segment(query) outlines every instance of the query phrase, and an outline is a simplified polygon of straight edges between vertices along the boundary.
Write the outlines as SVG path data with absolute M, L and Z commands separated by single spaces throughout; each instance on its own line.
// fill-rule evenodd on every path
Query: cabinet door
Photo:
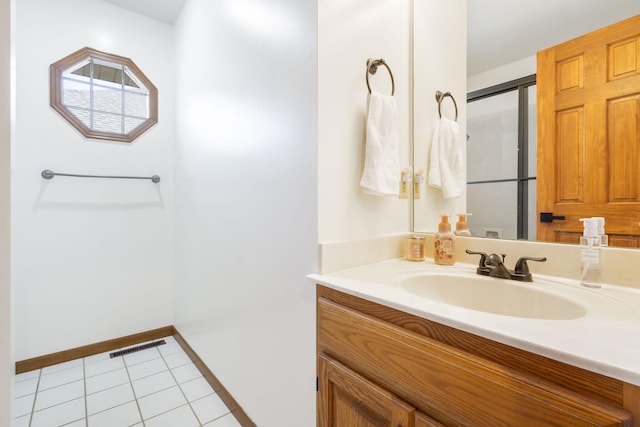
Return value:
M 444 427 L 444 425 L 438 422 L 422 413 L 417 412 L 415 416 L 415 427 Z
M 319 380 L 318 399 L 318 427 L 414 427 L 414 408 L 400 400 L 394 395 L 383 389 L 336 361 L 321 353 L 318 357 L 318 376 Z

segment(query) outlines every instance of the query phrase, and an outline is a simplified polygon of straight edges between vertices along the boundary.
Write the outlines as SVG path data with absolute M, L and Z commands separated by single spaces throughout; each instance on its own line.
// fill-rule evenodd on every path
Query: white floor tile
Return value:
M 177 367 L 171 370 L 174 376 L 178 382 L 180 384 L 185 382 L 202 376 L 202 375 L 192 362 L 189 364 Z
M 214 393 L 215 392 L 209 384 L 202 376 L 193 380 L 185 382 L 180 385 L 186 397 L 189 402 L 193 401 Z
M 168 370 L 160 373 L 156 374 L 137 380 L 132 383 L 136 397 L 138 398 L 169 388 L 176 386 L 177 384 Z
M 29 427 L 30 418 L 30 414 L 28 414 L 14 419 L 12 425 L 12 427 Z
M 86 427 L 86 419 L 82 418 L 84 419 L 77 420 L 77 421 L 66 424 L 65 424 L 61 427 Z
M 45 375 L 65 370 L 82 366 L 82 359 L 75 359 L 73 360 L 58 364 L 49 366 L 42 369 L 42 375 Z
M 70 423 L 85 417 L 85 407 L 84 398 L 81 398 L 39 411 L 33 413 L 31 427 L 55 427 Z
M 36 398 L 35 406 L 34 410 L 37 411 L 54 406 L 59 404 L 77 399 L 84 396 L 85 392 L 84 387 L 84 381 L 80 380 L 38 392 Z
M 171 342 L 167 341 L 167 344 L 159 346 L 158 349 L 162 354 L 164 356 L 180 352 L 184 352 L 183 351 L 179 344 L 175 341 Z
M 138 401 L 144 420 L 160 414 L 183 405 L 187 403 L 180 389 L 176 386 L 142 398 L 138 399 Z
M 133 392 L 129 383 L 118 386 L 92 394 L 87 395 L 86 400 L 88 415 L 92 415 L 134 400 Z
M 164 337 L 166 344 L 115 358 L 110 357 L 111 351 L 16 375 L 15 380 L 13 405 L 14 427 L 45 427 L 49 426 L 78 427 L 126 427 L 199 426 L 205 423 L 214 427 L 238 427 L 234 417 L 224 415 L 230 413 L 173 337 Z
M 88 417 L 88 427 L 121 427 L 130 426 L 141 421 L 140 414 L 136 402 L 130 402 L 90 416 Z
M 147 420 L 145 422 L 146 427 L 173 427 L 177 426 L 184 427 L 199 427 L 200 425 L 189 405 L 185 405 L 178 408 L 162 414 Z
M 187 355 L 186 353 L 182 352 L 179 352 L 165 356 L 164 357 L 165 361 L 169 367 L 169 368 L 173 368 L 181 366 L 192 363 L 191 359 Z
M 230 411 L 222 401 L 218 395 L 214 394 L 192 402 L 191 405 L 201 423 L 206 423 L 221 417 L 226 414 L 230 413 Z
M 207 427 L 241 427 L 241 425 L 231 413 L 204 425 Z
M 151 360 L 128 367 L 127 368 L 132 381 L 164 371 L 169 370 L 162 358 L 158 358 Z
M 95 376 L 86 379 L 86 393 L 90 394 L 129 382 L 129 378 L 125 369 L 121 369 L 117 370 Z
M 45 367 L 40 379 L 38 390 L 44 390 L 83 379 L 83 369 L 82 365 L 78 365 L 67 369 L 51 373 L 45 374 Z
M 19 417 L 26 414 L 30 414 L 33 408 L 34 399 L 36 394 L 31 395 L 23 396 L 19 398 L 15 398 L 13 402 L 13 417 Z
M 40 374 L 41 369 L 37 369 L 37 370 L 30 371 L 15 375 L 15 381 L 16 383 L 24 381 L 30 379 L 38 377 Z
M 109 351 L 101 353 L 85 357 L 84 360 L 85 365 L 105 360 L 110 359 L 110 353 L 113 351 Z
M 35 393 L 37 388 L 39 377 L 35 377 L 18 382 L 16 382 L 14 388 L 14 392 L 13 394 L 14 398 L 20 397 Z
M 123 368 L 125 367 L 123 360 L 120 356 L 115 358 L 110 358 L 85 364 L 85 376 L 90 377 Z
M 156 347 L 142 350 L 129 354 L 123 356 L 127 366 L 130 366 L 152 360 L 160 357 L 160 353 Z

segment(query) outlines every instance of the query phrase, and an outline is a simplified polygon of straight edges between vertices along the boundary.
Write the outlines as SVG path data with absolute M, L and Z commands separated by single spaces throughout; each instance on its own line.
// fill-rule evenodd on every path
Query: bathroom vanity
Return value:
M 413 264 L 401 259 L 327 275 L 311 275 L 317 285 L 317 327 L 318 427 L 359 426 L 541 426 L 640 426 L 640 359 L 637 303 L 640 299 L 640 293 L 632 289 L 607 288 L 599 292 L 584 289 L 570 281 L 535 280 L 531 285 L 490 278 L 475 279 L 473 266 L 446 268 Z M 437 281 L 451 279 L 447 287 L 456 288 L 455 282 L 468 281 L 492 296 L 477 307 L 465 306 L 465 299 L 452 300 L 437 289 Z M 504 286 L 524 287 L 524 293 L 510 295 L 511 304 L 491 305 L 487 301 L 497 299 Z M 535 300 L 529 309 L 500 313 L 519 304 L 519 298 Z M 416 291 L 421 280 L 426 293 Z M 470 288 L 462 286 L 460 294 L 468 294 Z

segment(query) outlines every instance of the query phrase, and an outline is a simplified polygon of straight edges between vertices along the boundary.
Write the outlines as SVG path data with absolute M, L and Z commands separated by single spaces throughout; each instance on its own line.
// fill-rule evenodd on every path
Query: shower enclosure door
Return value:
M 535 75 L 468 94 L 467 115 L 468 119 L 467 124 L 468 140 L 467 146 L 468 172 L 467 202 L 468 210 L 473 216 L 470 222 L 470 229 L 474 236 L 511 239 L 535 239 L 535 213 L 536 187 L 535 176 L 530 175 L 536 171 L 535 111 Z

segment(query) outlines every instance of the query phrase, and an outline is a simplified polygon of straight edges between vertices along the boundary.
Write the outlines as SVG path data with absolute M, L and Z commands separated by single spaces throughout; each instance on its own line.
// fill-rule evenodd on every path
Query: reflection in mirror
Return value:
M 157 122 L 157 91 L 153 85 L 135 65 L 130 59 L 100 52 L 89 48 L 85 48 L 51 65 L 52 106 L 83 134 L 88 137 L 130 142 Z
M 467 163 L 467 211 L 474 213 L 470 230 L 473 236 L 511 239 L 535 239 L 536 233 L 536 118 L 535 75 L 471 93 L 467 96 L 467 158 L 472 160 Z
M 467 104 L 468 163 L 467 211 L 472 213 L 469 223 L 473 236 L 488 236 L 509 239 L 523 239 L 536 240 L 541 227 L 537 222 L 536 184 L 538 180 L 536 160 L 542 153 L 536 153 L 536 85 L 528 88 L 528 133 L 525 137 L 517 131 L 517 107 L 501 107 L 488 100 L 477 101 Z M 489 0 L 468 3 L 468 53 L 467 80 L 469 91 L 473 92 L 536 74 L 536 53 L 547 48 L 625 19 L 640 13 L 640 3 L 623 0 L 615 0 L 605 3 L 597 1 L 571 0 L 560 2 L 549 0 L 514 3 L 508 0 Z M 414 231 L 433 232 L 435 228 L 422 226 L 416 219 L 438 214 L 440 202 L 436 200 L 427 205 L 415 200 L 413 214 Z M 528 140 L 528 161 L 519 163 L 526 166 L 526 172 L 519 170 L 513 158 L 519 157 L 518 143 L 514 142 L 509 149 L 505 147 L 502 140 L 510 132 Z M 503 126 L 490 137 L 489 149 L 482 150 L 478 140 L 481 136 L 486 137 L 492 132 L 484 128 L 490 120 Z M 428 149 L 421 147 L 425 140 L 415 139 L 414 152 L 421 153 Z M 497 114 L 501 108 L 506 117 L 501 120 L 495 117 L 480 118 L 486 115 Z M 416 56 L 414 63 L 415 70 L 420 70 L 422 58 Z M 473 182 L 508 179 L 513 181 L 485 183 Z M 580 9 L 580 20 L 575 20 L 575 12 Z M 415 117 L 415 127 L 421 126 L 421 121 Z M 424 95 L 414 90 L 416 99 Z M 571 225 L 580 222 L 571 218 Z M 497 148 L 508 151 L 496 153 Z M 511 94 L 513 103 L 517 95 Z M 485 105 L 473 103 L 487 101 Z M 415 162 L 414 169 L 421 165 Z M 505 157 L 510 153 L 511 159 Z

